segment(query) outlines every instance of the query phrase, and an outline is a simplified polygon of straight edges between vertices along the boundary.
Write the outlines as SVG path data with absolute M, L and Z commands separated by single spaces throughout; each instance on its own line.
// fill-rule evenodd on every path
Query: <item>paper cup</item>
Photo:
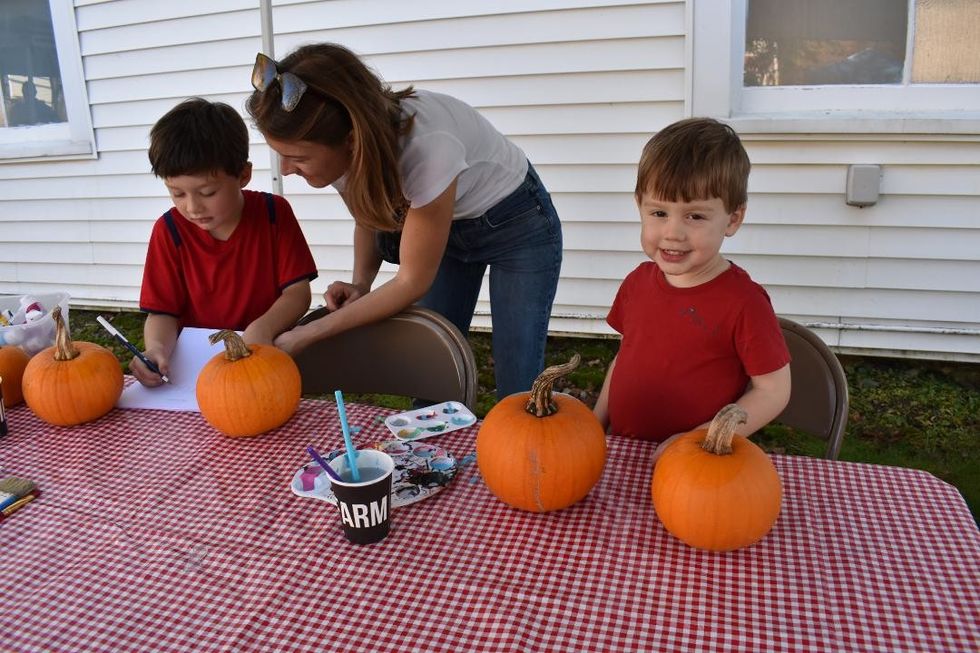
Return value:
M 388 454 L 376 449 L 358 450 L 357 465 L 362 480 L 356 483 L 351 480 L 351 472 L 346 454 L 330 459 L 329 464 L 344 480 L 339 481 L 331 479 L 331 488 L 337 500 L 337 508 L 344 534 L 350 542 L 361 544 L 373 543 L 383 539 L 389 534 L 391 517 L 391 492 L 394 461 Z

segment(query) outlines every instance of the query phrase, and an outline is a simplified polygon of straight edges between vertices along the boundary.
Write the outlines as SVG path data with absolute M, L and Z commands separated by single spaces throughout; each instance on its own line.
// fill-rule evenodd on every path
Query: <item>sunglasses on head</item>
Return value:
M 281 88 L 281 105 L 283 110 L 287 112 L 293 111 L 300 101 L 307 88 L 307 84 L 294 74 L 290 72 L 279 73 L 278 63 L 274 60 L 260 52 L 256 56 L 251 79 L 251 83 L 256 90 L 263 92 L 267 90 L 274 80 L 278 80 Z

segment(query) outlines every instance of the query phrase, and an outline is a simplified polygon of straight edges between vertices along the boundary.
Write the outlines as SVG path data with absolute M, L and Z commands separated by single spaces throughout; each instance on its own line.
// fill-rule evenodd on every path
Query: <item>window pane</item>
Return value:
M 66 110 L 48 0 L 3 0 L 0 4 L 0 90 L 3 100 L 0 112 L 0 128 L 67 121 Z
M 836 84 L 901 84 L 905 57 L 908 3 L 904 0 L 748 0 L 743 86 L 831 85 Z
M 980 40 L 980 3 L 975 0 L 917 0 L 915 13 L 916 27 L 914 41 L 912 69 L 912 82 L 917 83 L 980 83 L 980 56 L 976 47 Z

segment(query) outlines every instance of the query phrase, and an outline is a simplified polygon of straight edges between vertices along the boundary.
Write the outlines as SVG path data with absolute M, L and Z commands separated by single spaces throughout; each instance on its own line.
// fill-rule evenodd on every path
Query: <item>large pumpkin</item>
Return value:
M 554 381 L 576 368 L 581 358 L 576 354 L 569 363 L 548 368 L 537 378 L 530 391 L 508 396 L 493 407 L 485 417 L 476 439 L 477 463 L 482 476 L 490 491 L 502 501 L 515 508 L 536 512 L 554 511 L 570 506 L 585 497 L 601 477 L 606 458 L 606 442 L 604 430 L 589 408 L 571 396 L 552 392 Z
M 271 345 L 247 345 L 235 331 L 223 330 L 208 336 L 212 345 L 223 339 L 226 351 L 213 357 L 199 373 L 196 388 L 198 405 L 204 418 L 217 430 L 231 437 L 254 436 L 278 427 L 288 421 L 297 409 L 301 395 L 301 379 L 297 365 L 288 354 Z
M 4 406 L 8 408 L 17 405 L 23 401 L 22 382 L 23 374 L 30 358 L 20 347 L 9 345 L 0 347 L 0 389 L 2 393 Z
M 735 433 L 737 425 L 746 421 L 746 412 L 734 403 L 721 409 L 708 428 L 690 432 L 673 441 L 658 459 L 653 472 L 651 491 L 654 508 L 667 530 L 690 546 L 713 551 L 728 551 L 748 546 L 760 540 L 770 531 L 780 512 L 782 492 L 780 479 L 772 462 L 765 452 L 748 439 Z
M 83 341 L 73 342 L 61 316 L 61 307 L 56 307 L 51 311 L 56 327 L 55 344 L 39 352 L 32 357 L 24 371 L 22 385 L 24 399 L 33 412 L 41 419 L 49 423 L 62 426 L 72 426 L 97 419 L 110 411 L 115 405 L 123 390 L 123 375 L 119 361 L 111 351 L 97 344 Z

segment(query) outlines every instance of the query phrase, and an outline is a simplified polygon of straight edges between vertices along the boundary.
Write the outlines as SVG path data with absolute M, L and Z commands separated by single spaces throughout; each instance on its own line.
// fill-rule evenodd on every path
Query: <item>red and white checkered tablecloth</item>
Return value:
M 980 651 L 980 532 L 956 489 L 921 471 L 795 457 L 775 456 L 785 493 L 782 513 L 771 535 L 749 549 L 723 555 L 692 550 L 666 533 L 652 510 L 649 494 L 651 445 L 612 439 L 604 478 L 583 502 L 558 513 L 532 514 L 513 510 L 491 496 L 473 465 L 464 467 L 447 491 L 393 513 L 393 532 L 380 544 L 361 546 L 346 543 L 331 505 L 291 494 L 288 485 L 310 442 L 327 451 L 342 445 L 334 403 L 304 400 L 294 418 L 282 428 L 254 439 L 234 440 L 215 433 L 198 414 L 120 409 L 89 425 L 67 429 L 42 424 L 23 406 L 8 411 L 11 433 L 0 441 L 1 472 L 33 479 L 43 495 L 0 524 L 0 651 L 42 651 L 521 651 Z M 364 429 L 354 440 L 361 445 L 388 438 L 377 417 L 393 411 L 351 404 L 348 420 Z M 474 451 L 475 427 L 433 439 L 459 459 Z

